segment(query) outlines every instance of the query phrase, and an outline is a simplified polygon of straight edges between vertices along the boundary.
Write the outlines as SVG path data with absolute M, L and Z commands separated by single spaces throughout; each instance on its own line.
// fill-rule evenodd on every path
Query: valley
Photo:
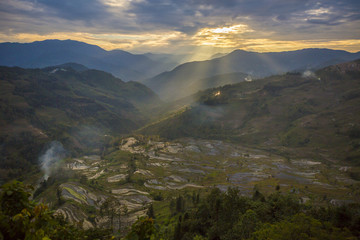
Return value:
M 265 0 L 261 1 L 237 0 L 216 1 L 134 0 L 67 0 L 61 1 L 29 0 L 2 0 L 0 7 L 0 240 L 338 240 L 360 240 L 360 1 L 313 0 L 299 1 Z
M 71 63 L 40 69 L 26 69 L 15 67 L 0 67 L 1 96 L 0 101 L 1 116 L 0 179 L 6 188 L 15 179 L 34 186 L 27 200 L 48 204 L 52 218 L 75 227 L 76 231 L 96 239 L 97 233 L 103 238 L 132 239 L 131 234 L 140 234 L 138 227 L 146 223 L 152 226 L 152 237 L 156 239 L 193 239 L 197 236 L 211 236 L 214 227 L 220 229 L 212 239 L 232 239 L 239 234 L 238 225 L 245 227 L 253 225 L 238 222 L 254 211 L 259 229 L 251 228 L 252 237 L 271 224 L 280 224 L 284 221 L 305 217 L 328 224 L 345 236 L 358 234 L 360 191 L 359 137 L 360 63 L 356 60 L 326 67 L 315 71 L 293 72 L 256 79 L 247 74 L 239 72 L 211 76 L 197 80 L 189 78 L 189 95 L 164 102 L 153 90 L 138 82 L 125 82 L 108 73 L 91 69 L 79 64 Z M 346 227 L 341 224 L 342 214 L 346 214 Z M 209 225 L 201 226 L 195 221 L 205 221 Z M 183 91 L 179 88 L 171 86 L 172 91 Z M 12 190 L 0 193 L 13 195 Z M 237 214 L 231 215 L 233 205 Z M 219 215 L 224 223 L 217 223 Z M 234 219 L 229 225 L 228 218 Z M 334 232 L 325 229 L 330 235 Z

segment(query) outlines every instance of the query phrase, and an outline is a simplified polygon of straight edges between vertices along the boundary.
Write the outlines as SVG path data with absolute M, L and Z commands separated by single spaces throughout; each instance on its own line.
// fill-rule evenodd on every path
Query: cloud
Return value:
M 346 45 L 354 51 L 357 46 L 356 40 L 360 38 L 360 32 L 357 28 L 360 24 L 360 0 L 272 0 L 228 0 L 224 1 L 214 0 L 68 0 L 61 1 L 55 0 L 1 0 L 0 5 L 0 40 L 7 41 L 25 41 L 25 39 L 43 39 L 60 36 L 67 39 L 71 38 L 99 45 L 107 49 L 116 48 L 121 48 L 125 50 L 148 51 L 153 47 L 154 51 L 165 49 L 191 49 L 200 45 L 227 48 L 247 48 L 269 50 L 273 49 L 279 50 L 283 47 L 291 48 L 295 46 L 319 46 L 318 42 L 324 43 L 324 47 L 335 41 L 348 41 Z M 264 44 L 269 44 L 267 49 Z
M 46 8 L 50 13 L 62 18 L 69 20 L 81 20 L 92 21 L 97 19 L 97 18 L 106 16 L 107 11 L 107 7 L 102 3 L 97 0 L 60 0 L 62 1 L 54 0 L 37 0 L 36 3 L 40 6 Z
M 204 28 L 199 30 L 193 37 L 195 44 L 200 45 L 221 46 L 225 46 L 227 47 L 237 45 L 239 41 L 239 36 L 240 36 L 245 33 L 251 32 L 255 31 L 251 29 L 245 24 L 238 24 L 236 25 L 219 27 L 215 28 Z

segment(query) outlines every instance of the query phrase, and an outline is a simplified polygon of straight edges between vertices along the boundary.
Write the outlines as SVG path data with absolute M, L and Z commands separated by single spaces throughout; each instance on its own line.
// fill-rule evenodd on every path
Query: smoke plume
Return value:
M 39 161 L 41 168 L 44 172 L 44 180 L 47 180 L 53 171 L 57 168 L 59 161 L 66 157 L 67 153 L 63 146 L 60 142 L 56 141 L 52 141 L 47 147 L 44 152 L 39 158 Z
M 309 70 L 305 70 L 307 71 L 303 72 L 302 76 L 306 78 L 311 78 L 316 77 L 314 73 L 315 72 L 313 72 Z
M 247 78 L 246 76 L 244 80 L 248 82 L 251 82 L 253 80 L 251 76 L 252 75 L 248 75 Z

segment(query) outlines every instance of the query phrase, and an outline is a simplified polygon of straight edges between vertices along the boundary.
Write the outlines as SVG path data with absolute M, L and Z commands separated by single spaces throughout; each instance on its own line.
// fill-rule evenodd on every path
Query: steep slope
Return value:
M 159 135 L 167 138 L 190 137 L 188 136 L 210 139 L 222 139 L 281 152 L 285 154 L 326 159 L 330 161 L 345 160 L 356 164 L 360 164 L 359 134 L 360 130 L 360 60 L 357 61 L 328 67 L 318 71 L 308 77 L 304 77 L 298 74 L 288 74 L 281 76 L 275 76 L 251 82 L 246 82 L 208 90 L 199 95 L 197 102 L 182 112 L 155 124 L 149 126 L 141 130 L 142 133 Z
M 168 63 L 160 60 L 156 61 L 152 60 L 144 55 L 137 55 L 121 50 L 106 51 L 98 46 L 88 44 L 81 42 L 69 40 L 62 41 L 58 40 L 47 40 L 37 42 L 21 44 L 22 43 L 0 43 L 0 65 L 7 66 L 17 66 L 25 68 L 39 68 L 63 64 L 69 62 L 74 62 L 85 65 L 87 67 L 101 70 L 109 72 L 127 81 L 132 80 L 139 80 L 145 78 L 150 77 L 169 69 Z
M 272 53 L 259 53 L 237 50 L 223 57 L 218 58 L 206 61 L 193 62 L 182 64 L 171 71 L 162 73 L 150 79 L 143 81 L 143 83 L 158 93 L 161 98 L 168 100 L 172 100 L 188 95 L 188 86 L 194 82 L 208 77 L 226 73 L 240 72 L 257 77 L 261 77 L 284 73 L 289 71 L 311 69 L 322 67 L 333 64 L 349 61 L 360 58 L 360 53 L 351 53 L 344 51 L 340 51 L 325 49 L 305 49 L 303 50 L 286 52 Z
M 99 152 L 104 143 L 104 135 L 127 133 L 144 124 L 148 118 L 144 109 L 148 111 L 160 103 L 158 97 L 149 89 L 140 83 L 132 82 L 124 82 L 105 72 L 94 70 L 89 70 L 78 72 L 70 68 L 63 68 L 29 69 L 0 67 L 0 83 L 1 87 L 0 106 L 0 126 L 1 150 L 0 168 L 13 169 L 0 175 L 5 178 L 11 174 L 15 175 L 26 169 L 31 169 L 31 163 L 36 163 L 40 151 L 44 144 L 53 140 L 58 140 L 64 144 L 71 154 L 87 151 Z

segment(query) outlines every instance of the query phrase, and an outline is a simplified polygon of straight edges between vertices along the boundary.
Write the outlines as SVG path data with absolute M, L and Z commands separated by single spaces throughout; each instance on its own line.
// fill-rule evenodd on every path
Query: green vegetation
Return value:
M 81 201 L 86 201 L 85 197 L 79 194 L 72 189 L 67 187 L 65 187 L 63 188 L 71 194 L 71 195 L 75 197 Z
M 159 226 L 159 232 L 163 232 L 166 229 L 171 229 L 171 233 L 168 233 L 164 239 L 207 239 L 211 240 L 220 239 L 311 239 L 356 239 L 359 235 L 360 205 L 356 204 L 345 206 L 337 207 L 329 205 L 325 206 L 304 205 L 299 202 L 295 195 L 278 192 L 273 193 L 266 197 L 255 190 L 252 198 L 241 196 L 239 190 L 230 187 L 227 192 L 223 193 L 215 188 L 198 203 L 193 205 L 190 201 L 185 204 L 186 208 L 180 208 L 176 207 L 176 211 L 171 217 L 177 221 L 173 222 L 164 223 Z M 184 197 L 179 196 L 176 201 L 178 207 L 178 201 Z
M 241 196 L 240 191 L 234 188 L 229 188 L 227 192 L 222 192 L 216 187 L 200 197 L 199 193 L 180 195 L 169 203 L 168 207 L 172 209 L 170 214 L 161 217 L 161 220 L 155 220 L 159 214 L 151 207 L 148 213 L 154 217 L 140 217 L 130 228 L 124 239 L 129 240 L 136 239 L 140 240 L 161 239 L 178 239 L 182 240 L 205 239 L 213 240 L 218 239 L 300 239 L 357 239 L 360 233 L 360 204 L 345 205 L 338 207 L 330 205 L 324 206 L 318 206 L 307 204 L 301 204 L 295 195 L 278 191 L 266 196 L 255 189 L 252 198 Z M 29 200 L 31 187 L 17 181 L 2 185 L 0 195 L 0 238 L 6 239 L 114 239 L 110 230 L 96 228 L 84 231 L 81 227 L 70 225 L 58 217 L 43 204 L 38 204 Z M 117 203 L 113 198 L 108 198 L 101 210 L 112 215 L 110 228 L 114 223 L 114 217 L 120 217 L 113 205 Z
M 84 230 L 68 223 L 61 218 L 54 215 L 53 211 L 49 210 L 48 206 L 42 204 L 38 204 L 29 200 L 32 189 L 31 187 L 20 182 L 15 181 L 4 185 L 1 187 L 0 196 L 0 239 L 23 239 L 34 240 L 41 239 L 45 240 L 56 239 L 80 240 L 85 239 L 111 239 L 110 231 L 105 229 L 98 229 Z

